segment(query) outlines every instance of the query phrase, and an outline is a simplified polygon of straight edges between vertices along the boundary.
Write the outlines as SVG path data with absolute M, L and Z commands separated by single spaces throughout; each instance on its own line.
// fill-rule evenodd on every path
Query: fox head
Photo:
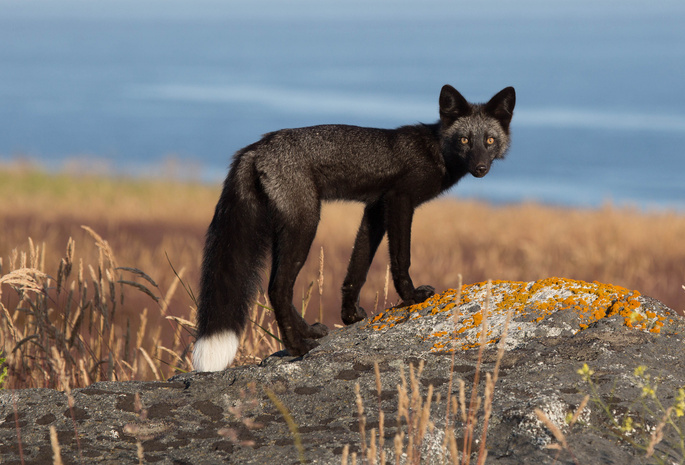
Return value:
M 508 87 L 499 92 L 485 104 L 471 104 L 455 89 L 449 85 L 444 85 L 439 96 L 442 147 L 444 154 L 452 159 L 460 160 L 472 175 L 480 178 L 487 174 L 494 159 L 503 158 L 509 146 L 509 127 L 513 114 L 515 103 L 515 91 L 513 87 Z

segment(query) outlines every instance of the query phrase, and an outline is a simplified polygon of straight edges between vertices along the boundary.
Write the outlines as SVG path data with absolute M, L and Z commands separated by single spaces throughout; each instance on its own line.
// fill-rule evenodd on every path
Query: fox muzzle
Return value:
M 476 165 L 476 167 L 472 170 L 471 169 L 471 174 L 475 177 L 479 178 L 483 177 L 487 174 L 489 170 L 489 166 L 483 163 Z

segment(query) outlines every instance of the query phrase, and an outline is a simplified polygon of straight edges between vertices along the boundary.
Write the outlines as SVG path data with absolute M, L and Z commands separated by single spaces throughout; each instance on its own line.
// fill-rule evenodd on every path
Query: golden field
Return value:
M 5 281 L 0 288 L 0 346 L 9 367 L 8 387 L 57 386 L 64 377 L 72 387 L 104 379 L 161 379 L 191 368 L 187 350 L 192 342 L 193 300 L 175 276 L 174 268 L 191 291 L 197 292 L 204 233 L 219 195 L 221 186 L 159 179 L 132 179 L 80 174 L 47 174 L 33 168 L 7 167 L 0 170 L 0 281 Z M 465 284 L 491 279 L 529 281 L 554 276 L 619 285 L 658 299 L 681 313 L 685 307 L 685 213 L 649 212 L 605 206 L 599 209 L 572 209 L 529 204 L 498 206 L 446 197 L 421 207 L 414 218 L 411 273 L 415 284 L 432 284 L 438 292 L 457 285 L 460 273 Z M 362 209 L 361 205 L 340 203 L 325 205 L 319 230 L 294 292 L 303 297 L 314 282 L 306 316 L 310 322 L 316 321 L 320 307 L 327 325 L 339 324 L 340 290 Z M 387 247 L 382 245 L 374 262 L 360 300 L 369 314 L 398 300 L 391 285 L 386 298 Z M 279 347 L 277 343 L 260 329 L 252 329 L 240 354 L 240 363 L 258 360 Z M 267 310 L 256 306 L 254 318 L 266 329 L 275 330 Z M 319 295 L 320 257 L 323 248 L 323 289 Z M 22 279 L 34 282 L 29 287 Z

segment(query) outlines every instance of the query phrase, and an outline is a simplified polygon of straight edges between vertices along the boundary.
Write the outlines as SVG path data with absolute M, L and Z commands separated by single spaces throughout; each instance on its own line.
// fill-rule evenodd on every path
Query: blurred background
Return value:
M 68 167 L 156 177 L 170 166 L 181 166 L 175 173 L 218 184 L 224 177 L 233 152 L 278 128 L 328 123 L 389 127 L 437 120 L 437 100 L 441 85 L 451 83 L 470 101 L 485 101 L 505 86 L 516 86 L 518 101 L 512 125 L 513 145 L 507 160 L 497 164 L 485 179 L 466 179 L 453 191 L 456 196 L 506 203 L 526 200 L 569 206 L 627 205 L 647 209 L 685 209 L 685 1 L 583 0 L 549 2 L 545 0 L 490 0 L 471 2 L 449 0 L 397 1 L 163 0 L 0 0 L 0 160 L 29 159 L 53 171 Z

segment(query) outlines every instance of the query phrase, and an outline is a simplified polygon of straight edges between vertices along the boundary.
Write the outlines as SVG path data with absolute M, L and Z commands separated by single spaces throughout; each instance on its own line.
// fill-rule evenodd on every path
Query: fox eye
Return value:
M 489 145 L 490 145 L 494 144 L 495 140 L 493 137 L 489 137 L 486 139 L 486 143 Z
M 461 144 L 465 145 L 469 143 L 469 139 L 466 137 L 461 137 L 460 140 Z

